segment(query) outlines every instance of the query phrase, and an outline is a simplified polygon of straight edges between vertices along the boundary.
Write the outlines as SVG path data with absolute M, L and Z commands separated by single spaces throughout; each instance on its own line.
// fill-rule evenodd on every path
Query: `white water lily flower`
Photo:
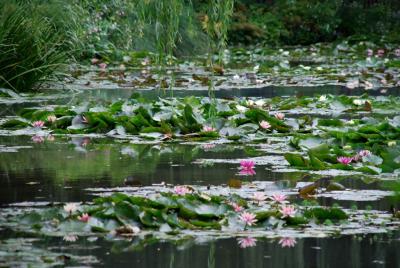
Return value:
M 317 71 L 322 71 L 324 69 L 320 66 L 319 66 L 317 67 L 316 68 Z
M 233 80 L 237 80 L 241 78 L 240 77 L 238 74 L 236 74 L 233 76 Z
M 130 62 L 131 61 L 131 57 L 129 56 L 123 56 L 123 61 L 126 62 Z
M 372 89 L 373 88 L 373 84 L 371 82 L 367 81 L 365 81 L 364 84 L 365 89 Z
M 247 106 L 254 106 L 255 102 L 252 100 L 247 100 L 246 103 Z
M 353 99 L 353 104 L 359 106 L 364 104 L 366 102 L 363 100 L 359 99 L 355 99 L 354 101 Z
M 319 99 L 319 101 L 324 102 L 328 99 L 327 98 L 326 95 L 321 95 Z
M 265 100 L 260 99 L 260 100 L 255 101 L 254 104 L 259 107 L 261 107 L 265 104 Z
M 397 144 L 396 141 L 389 141 L 388 143 L 389 144 L 387 145 L 391 147 L 396 145 Z
M 75 203 L 69 203 L 65 204 L 63 208 L 64 208 L 64 209 L 67 213 L 71 214 L 78 210 L 79 206 Z
M 260 67 L 261 66 L 258 65 L 254 66 L 253 70 L 254 72 L 258 72 L 258 71 Z
M 283 50 L 282 55 L 287 56 L 291 53 L 288 51 L 284 51 Z
M 236 109 L 240 112 L 242 113 L 246 112 L 247 108 L 241 105 L 236 105 Z

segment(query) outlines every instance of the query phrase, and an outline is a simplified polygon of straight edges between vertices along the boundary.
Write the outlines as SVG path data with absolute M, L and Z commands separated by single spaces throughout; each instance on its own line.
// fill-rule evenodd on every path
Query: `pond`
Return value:
M 399 172 L 366 173 L 356 164 L 354 170 L 334 168 L 330 162 L 324 162 L 327 168 L 318 170 L 291 166 L 286 154 L 295 151 L 290 145 L 293 134 L 268 133 L 259 139 L 249 134 L 247 142 L 219 138 L 210 140 L 188 139 L 180 137 L 166 141 L 157 136 L 153 139 L 143 136 L 108 133 L 61 133 L 52 135 L 27 128 L 17 130 L 1 129 L 0 142 L 0 267 L 49 266 L 65 265 L 72 266 L 109 267 L 113 265 L 120 267 L 136 265 L 143 267 L 187 267 L 188 263 L 196 267 L 327 267 L 400 267 L 400 260 L 396 254 L 400 243 L 399 220 L 390 218 L 391 212 L 399 206 L 394 193 Z M 129 237 L 91 234 L 85 235 L 59 235 L 17 228 L 13 222 L 13 216 L 59 206 L 71 202 L 80 202 L 84 206 L 97 197 L 105 197 L 116 192 L 121 192 L 145 197 L 153 192 L 166 191 L 178 185 L 187 185 L 209 195 L 225 195 L 225 191 L 238 194 L 247 199 L 256 191 L 261 191 L 269 195 L 279 192 L 284 193 L 293 204 L 300 206 L 313 205 L 331 207 L 336 205 L 355 218 L 368 214 L 365 219 L 337 226 L 331 223 L 317 224 L 313 221 L 304 231 L 293 228 L 277 230 L 241 230 L 231 235 L 225 231 L 182 231 L 179 235 L 168 232 L 145 232 Z M 22 108 L 31 107 L 46 109 L 60 105 L 79 105 L 83 97 L 100 103 L 104 100 L 128 98 L 134 90 L 114 89 L 93 90 L 79 91 L 73 96 L 50 95 L 24 99 L 20 101 L 2 99 L 2 123 L 14 117 Z M 215 92 L 218 99 L 253 97 L 267 100 L 280 95 L 284 100 L 295 94 L 297 90 L 307 96 L 329 94 L 335 104 L 335 95 L 361 95 L 363 91 L 352 91 L 336 86 L 332 87 L 222 89 Z M 369 94 L 374 110 L 373 114 L 360 110 L 335 113 L 335 106 L 325 107 L 319 115 L 313 107 L 299 107 L 285 112 L 285 122 L 297 122 L 305 114 L 314 114 L 315 118 L 348 120 L 369 117 L 380 119 L 388 117 L 392 125 L 396 124 L 395 117 L 398 113 L 397 108 L 383 110 L 380 102 L 385 94 L 374 91 Z M 322 181 L 328 177 L 328 182 L 318 186 L 318 190 L 306 198 L 297 192 L 305 186 Z M 240 173 L 241 163 L 244 158 L 255 162 L 254 174 L 248 175 Z M 205 96 L 208 91 L 175 91 L 174 98 L 192 95 Z M 156 99 L 158 93 L 141 91 L 147 99 Z M 399 95 L 396 87 L 385 96 Z M 370 164 L 374 171 L 385 166 Z M 306 139 L 301 145 L 306 145 L 312 142 Z M 241 186 L 232 186 L 239 181 Z M 303 129 L 290 123 L 296 129 Z

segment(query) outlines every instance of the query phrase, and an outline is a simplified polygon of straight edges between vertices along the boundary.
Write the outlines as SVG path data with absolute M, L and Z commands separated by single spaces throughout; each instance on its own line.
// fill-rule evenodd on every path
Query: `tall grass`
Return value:
M 26 15 L 32 11 L 23 5 L 8 6 L 2 7 L 2 14 L 0 22 L 0 87 L 5 87 L 20 92 L 38 89 L 42 83 L 53 79 L 57 77 L 57 72 L 66 60 L 67 54 L 62 50 L 63 41 L 62 35 L 46 20 L 33 18 Z

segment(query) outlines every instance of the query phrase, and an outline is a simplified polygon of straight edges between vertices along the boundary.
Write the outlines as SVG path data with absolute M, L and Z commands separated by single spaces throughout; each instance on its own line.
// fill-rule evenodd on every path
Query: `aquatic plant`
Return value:
M 289 217 L 293 217 L 297 212 L 297 210 L 293 207 L 295 206 L 282 206 L 280 210 L 280 214 L 281 213 L 283 218 Z
M 353 159 L 354 158 L 350 157 L 340 156 L 342 157 L 338 157 L 337 160 L 340 163 L 345 165 L 349 165 L 353 160 Z
M 251 226 L 255 224 L 257 222 L 256 215 L 252 213 L 246 212 L 244 212 L 239 215 L 239 219 L 246 225 L 244 226 Z

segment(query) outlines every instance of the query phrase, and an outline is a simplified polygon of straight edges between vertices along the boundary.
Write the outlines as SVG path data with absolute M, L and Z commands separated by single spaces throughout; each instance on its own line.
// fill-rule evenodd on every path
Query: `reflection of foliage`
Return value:
M 9 174 L 23 172 L 30 170 L 40 169 L 46 172 L 54 173 L 54 180 L 58 182 L 71 181 L 88 178 L 93 179 L 107 177 L 111 177 L 113 185 L 121 185 L 125 177 L 133 175 L 140 177 L 142 174 L 147 176 L 153 174 L 160 163 L 170 161 L 177 162 L 190 163 L 199 151 L 198 149 L 189 150 L 187 146 L 172 145 L 168 146 L 141 145 L 139 144 L 123 147 L 121 156 L 120 147 L 103 140 L 92 140 L 92 143 L 87 145 L 76 150 L 71 145 L 55 143 L 51 144 L 35 145 L 33 149 L 19 149 L 22 151 L 18 155 L 18 162 L 15 161 L 15 155 L 12 153 L 4 153 L 0 154 L 0 170 Z M 86 151 L 82 153 L 82 149 Z

